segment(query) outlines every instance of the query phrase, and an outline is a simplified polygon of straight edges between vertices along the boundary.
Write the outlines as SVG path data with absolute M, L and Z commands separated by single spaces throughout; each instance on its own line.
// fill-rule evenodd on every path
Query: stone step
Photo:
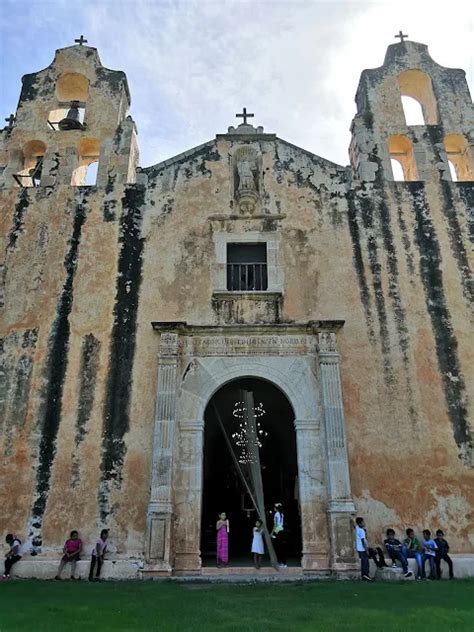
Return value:
M 201 570 L 201 576 L 217 576 L 240 575 L 246 575 L 258 577 L 265 576 L 294 576 L 296 575 L 303 576 L 303 572 L 301 567 L 293 567 L 281 568 L 277 570 L 272 567 L 263 567 L 257 570 L 256 568 L 248 566 L 243 566 L 241 567 L 228 567 L 224 568 L 210 567 L 203 567 Z

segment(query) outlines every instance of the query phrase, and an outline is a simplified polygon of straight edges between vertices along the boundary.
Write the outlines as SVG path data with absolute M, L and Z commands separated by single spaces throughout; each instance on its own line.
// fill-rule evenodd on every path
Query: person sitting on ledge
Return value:
M 10 574 L 12 566 L 21 559 L 21 543 L 20 539 L 16 536 L 12 534 L 7 534 L 5 540 L 10 548 L 7 553 L 5 559 L 5 571 L 2 577 L 2 580 L 8 580 L 11 578 Z
M 430 569 L 430 580 L 436 579 L 436 557 L 438 548 L 436 542 L 432 539 L 430 530 L 426 529 L 423 532 L 423 573 L 425 576 L 425 564 L 427 559 L 429 561 Z
M 393 561 L 393 566 L 397 566 L 395 560 L 397 559 L 401 562 L 403 570 L 404 576 L 407 578 L 412 576 L 413 574 L 408 568 L 408 563 L 401 542 L 395 538 L 395 532 L 392 528 L 388 528 L 386 532 L 387 537 L 384 541 L 385 548 Z
M 437 579 L 441 579 L 441 560 L 445 560 L 447 562 L 449 570 L 449 578 L 451 581 L 454 577 L 453 572 L 453 563 L 451 558 L 448 553 L 449 551 L 449 545 L 447 541 L 444 537 L 444 533 L 440 528 L 436 532 L 436 537 L 434 541 L 438 547 L 436 553 L 436 561 L 435 559 Z
M 82 542 L 78 535 L 77 529 L 70 532 L 70 538 L 65 543 L 63 549 L 63 553 L 57 573 L 55 577 L 56 580 L 60 580 L 62 571 L 67 563 L 71 563 L 71 580 L 75 580 L 75 574 L 76 564 L 79 560 L 82 549 Z
M 403 545 L 405 554 L 407 559 L 412 558 L 416 559 L 417 569 L 417 579 L 422 579 L 424 575 L 424 570 L 422 561 L 421 546 L 419 540 L 415 536 L 414 530 L 411 528 L 406 528 L 406 537 L 403 541 Z

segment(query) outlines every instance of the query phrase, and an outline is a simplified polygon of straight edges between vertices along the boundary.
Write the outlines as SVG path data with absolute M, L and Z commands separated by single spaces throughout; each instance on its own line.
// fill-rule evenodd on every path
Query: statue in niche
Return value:
M 255 164 L 250 161 L 247 157 L 246 157 L 237 163 L 237 170 L 239 178 L 238 191 L 256 191 L 255 174 L 257 170 Z
M 234 180 L 235 184 L 235 197 L 238 203 L 241 213 L 252 213 L 255 209 L 257 203 L 259 199 L 259 170 L 257 154 L 254 148 L 246 146 L 239 148 L 234 157 L 235 171 L 235 176 Z

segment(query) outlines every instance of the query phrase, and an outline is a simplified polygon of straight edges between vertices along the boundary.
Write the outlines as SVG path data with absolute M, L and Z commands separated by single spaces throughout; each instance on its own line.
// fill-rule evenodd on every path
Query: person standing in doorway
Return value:
M 356 520 L 355 530 L 356 540 L 356 549 L 361 562 L 361 579 L 364 581 L 373 581 L 369 574 L 369 560 L 367 536 L 364 519 L 361 517 L 357 517 Z
M 275 503 L 274 508 L 274 513 L 273 520 L 274 518 L 273 528 L 271 533 L 279 567 L 283 568 L 287 568 L 286 547 L 284 529 L 284 515 L 282 505 L 281 503 Z
M 254 564 L 256 569 L 260 569 L 261 565 L 261 560 L 264 553 L 263 532 L 263 524 L 261 520 L 257 520 L 253 529 L 253 539 L 251 548 L 254 558 Z
M 222 512 L 219 516 L 219 518 L 216 524 L 217 538 L 217 567 L 227 566 L 229 559 L 228 551 L 229 523 L 225 512 Z
M 100 581 L 100 574 L 104 559 L 105 554 L 107 550 L 108 529 L 103 529 L 100 534 L 100 538 L 96 542 L 92 552 L 91 562 L 89 574 L 89 581 L 94 581 L 94 570 L 97 565 L 97 568 L 95 577 L 95 581 Z

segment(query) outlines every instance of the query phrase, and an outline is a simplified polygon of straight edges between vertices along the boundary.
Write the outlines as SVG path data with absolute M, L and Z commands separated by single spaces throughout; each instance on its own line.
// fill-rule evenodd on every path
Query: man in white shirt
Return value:
M 364 519 L 361 517 L 357 517 L 356 520 L 355 530 L 356 538 L 356 549 L 361 562 L 361 577 L 363 581 L 372 581 L 369 575 L 369 559 L 367 537 Z

